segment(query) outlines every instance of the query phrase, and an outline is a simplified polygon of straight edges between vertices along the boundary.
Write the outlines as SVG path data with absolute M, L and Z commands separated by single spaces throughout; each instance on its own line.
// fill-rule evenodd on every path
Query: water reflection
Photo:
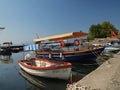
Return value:
M 40 89 L 45 90 L 65 90 L 68 82 L 63 80 L 54 79 L 50 79 L 46 78 L 38 77 L 31 75 L 25 72 L 24 69 L 23 71 L 21 68 L 19 72 L 22 77 L 32 85 L 28 88 L 26 89 L 29 90 L 42 90 Z
M 20 70 L 20 68 L 18 64 L 18 60 L 24 59 L 24 57 L 27 53 L 30 53 L 32 57 L 35 57 L 35 55 L 34 54 L 32 54 L 32 52 L 19 52 L 19 53 L 12 53 L 12 55 L 11 56 L 8 55 L 8 56 L 2 56 L 2 55 L 0 55 L 0 66 L 1 68 L 0 69 L 1 73 L 0 73 L 0 90 L 9 90 L 10 89 L 10 90 L 66 90 L 67 84 L 69 83 L 67 81 L 64 81 L 64 80 L 46 79 L 46 78 L 35 77 L 35 76 L 33 76 L 25 72 Z M 83 64 L 83 63 L 74 63 L 72 64 L 72 71 L 74 71 L 74 74 L 76 74 L 77 73 L 77 76 L 80 76 L 80 78 L 78 77 L 76 78 L 76 75 L 74 75 L 74 76 L 71 81 L 77 81 L 81 79 L 81 75 L 79 75 L 79 73 L 82 74 L 82 77 L 84 77 L 84 75 L 85 75 L 89 73 L 98 67 L 97 63 L 85 63 Z M 19 74 L 19 73 L 21 73 Z M 75 79 L 74 78 L 75 77 Z M 74 79 L 74 80 L 73 79 Z
M 13 59 L 12 59 L 11 55 L 0 55 L 0 62 L 4 63 L 5 64 L 13 63 Z
M 99 67 L 98 63 L 96 62 L 92 63 L 72 63 L 72 71 L 82 73 L 80 74 L 85 74 L 85 75 L 96 69 L 98 67 Z

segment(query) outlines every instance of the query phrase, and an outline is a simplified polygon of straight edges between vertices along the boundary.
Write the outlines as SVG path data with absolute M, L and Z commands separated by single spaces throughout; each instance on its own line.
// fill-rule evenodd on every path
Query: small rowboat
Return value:
M 23 70 L 32 75 L 43 77 L 48 78 L 52 78 L 61 79 L 68 80 L 70 76 L 71 72 L 71 63 L 67 62 L 62 62 L 53 60 L 49 60 L 41 58 L 32 58 L 29 60 L 19 60 L 19 65 Z

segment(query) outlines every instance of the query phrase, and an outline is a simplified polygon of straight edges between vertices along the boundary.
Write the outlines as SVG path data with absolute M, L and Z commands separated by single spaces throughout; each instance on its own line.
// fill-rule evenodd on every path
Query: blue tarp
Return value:
M 38 50 L 38 44 L 32 44 L 30 45 L 24 46 L 24 50 Z

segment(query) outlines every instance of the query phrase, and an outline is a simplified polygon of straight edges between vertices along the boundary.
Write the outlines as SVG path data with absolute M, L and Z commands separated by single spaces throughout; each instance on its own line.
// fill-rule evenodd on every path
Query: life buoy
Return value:
M 79 46 L 80 45 L 80 41 L 76 39 L 74 42 L 75 47 L 76 46 Z
M 41 46 L 42 45 L 46 43 L 43 41 L 40 42 Z
M 62 48 L 63 48 L 65 44 L 63 40 L 59 40 L 58 42 L 60 43 L 61 47 Z

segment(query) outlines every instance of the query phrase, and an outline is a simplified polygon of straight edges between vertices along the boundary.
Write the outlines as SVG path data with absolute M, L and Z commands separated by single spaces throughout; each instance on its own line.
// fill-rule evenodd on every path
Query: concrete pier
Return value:
M 114 55 L 113 58 L 111 58 L 103 63 L 102 65 L 92 72 L 84 77 L 84 78 L 77 82 L 72 84 L 68 85 L 66 90 L 120 90 L 120 51 L 119 53 Z

